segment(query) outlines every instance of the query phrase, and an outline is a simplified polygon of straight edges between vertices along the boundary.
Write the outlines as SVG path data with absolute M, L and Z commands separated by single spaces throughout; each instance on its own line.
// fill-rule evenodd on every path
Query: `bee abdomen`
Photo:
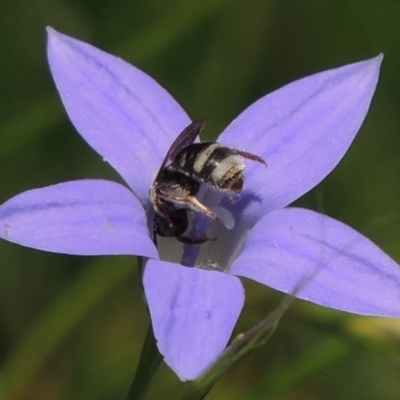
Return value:
M 212 142 L 204 142 L 190 145 L 177 155 L 177 156 L 173 164 L 186 174 L 190 172 L 195 175 L 201 172 L 203 168 L 210 158 L 214 150 L 221 147 L 218 143 Z
M 243 187 L 243 177 L 244 165 L 241 156 L 237 154 L 231 149 L 214 142 L 204 142 L 190 145 L 179 154 L 175 160 L 177 168 L 186 175 L 199 182 L 203 182 L 222 190 L 227 190 L 239 193 Z

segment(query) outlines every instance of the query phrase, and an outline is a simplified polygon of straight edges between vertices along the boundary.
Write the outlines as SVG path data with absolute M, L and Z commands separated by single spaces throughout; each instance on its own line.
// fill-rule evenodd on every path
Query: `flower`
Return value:
M 268 167 L 246 161 L 245 189 L 234 206 L 224 199 L 222 203 L 235 217 L 235 226 L 231 231 L 219 225 L 216 241 L 202 246 L 199 256 L 195 247 L 187 247 L 182 256 L 174 250 L 172 259 L 163 248 L 158 253 L 149 233 L 149 188 L 173 140 L 190 122 L 189 117 L 171 96 L 149 76 L 122 60 L 49 28 L 48 55 L 51 71 L 67 113 L 80 134 L 122 177 L 129 187 L 103 180 L 79 180 L 28 191 L 16 196 L 0 206 L 0 236 L 4 239 L 41 250 L 80 255 L 131 254 L 149 257 L 142 280 L 159 349 L 167 364 L 184 380 L 195 379 L 225 348 L 244 303 L 244 292 L 239 276 L 249 278 L 281 291 L 324 306 L 359 314 L 400 317 L 400 270 L 398 265 L 369 240 L 346 225 L 313 211 L 286 206 L 316 185 L 332 171 L 350 146 L 368 110 L 378 79 L 381 56 L 304 78 L 258 100 L 235 119 L 217 140 L 227 146 L 246 150 L 262 157 L 268 162 Z M 199 268 L 183 267 L 179 261 L 188 259 Z M 170 248 L 175 239 L 167 239 Z

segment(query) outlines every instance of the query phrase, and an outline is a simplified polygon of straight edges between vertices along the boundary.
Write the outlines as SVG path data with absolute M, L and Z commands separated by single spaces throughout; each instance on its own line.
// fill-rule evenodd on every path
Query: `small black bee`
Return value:
M 204 214 L 214 220 L 219 220 L 218 215 L 205 206 L 195 197 L 203 183 L 213 188 L 227 193 L 231 192 L 240 193 L 244 183 L 244 166 L 242 158 L 246 158 L 267 165 L 265 161 L 257 155 L 223 146 L 215 142 L 193 143 L 205 125 L 205 119 L 198 119 L 184 129 L 173 143 L 164 160 L 150 189 L 150 199 L 156 213 L 153 221 L 154 239 L 156 243 L 156 235 L 167 237 L 173 237 L 186 244 L 202 244 L 211 239 L 205 236 L 197 238 L 190 238 L 184 235 L 189 226 L 188 209 Z

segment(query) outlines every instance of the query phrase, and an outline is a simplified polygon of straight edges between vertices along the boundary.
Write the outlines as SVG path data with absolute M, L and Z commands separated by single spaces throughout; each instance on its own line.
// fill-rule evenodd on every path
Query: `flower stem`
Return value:
M 137 368 L 129 392 L 127 396 L 127 400 L 138 400 L 143 399 L 147 392 L 149 386 L 162 361 L 162 357 L 158 351 L 151 323 L 150 320 L 149 325 L 143 345 Z M 138 261 L 140 287 L 141 287 L 144 296 L 143 278 L 144 270 L 147 259 L 141 257 L 137 257 Z
M 138 400 L 143 399 L 152 380 L 162 361 L 162 357 L 158 351 L 151 324 L 150 322 L 146 335 L 136 372 L 126 400 Z

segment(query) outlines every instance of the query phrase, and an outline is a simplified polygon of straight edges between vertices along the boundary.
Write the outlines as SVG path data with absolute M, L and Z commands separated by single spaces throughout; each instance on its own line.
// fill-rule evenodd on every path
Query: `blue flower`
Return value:
M 400 267 L 369 240 L 346 225 L 316 212 L 287 206 L 320 182 L 333 170 L 348 149 L 367 113 L 378 79 L 381 56 L 314 75 L 295 82 L 258 100 L 235 119 L 219 137 L 219 143 L 259 155 L 268 162 L 268 169 L 258 163 L 246 162 L 245 187 L 236 205 L 223 199 L 221 204 L 230 211 L 235 219 L 235 226 L 231 231 L 221 225 L 217 225 L 217 240 L 197 248 L 182 249 L 175 239 L 165 239 L 159 250 L 153 244 L 149 230 L 152 208 L 149 201 L 149 189 L 164 157 L 174 139 L 192 120 L 169 94 L 150 77 L 124 61 L 77 40 L 49 29 L 48 55 L 51 71 L 67 113 L 79 133 L 123 178 L 127 186 L 104 180 L 78 180 L 25 192 L 0 205 L 0 236 L 6 240 L 46 251 L 80 255 L 130 254 L 149 257 L 144 273 L 143 281 L 156 339 L 167 364 L 184 380 L 196 378 L 225 348 L 244 303 L 244 291 L 239 277 L 246 277 L 278 290 L 324 306 L 358 314 L 400 317 Z M 196 264 L 194 269 L 181 264 Z

